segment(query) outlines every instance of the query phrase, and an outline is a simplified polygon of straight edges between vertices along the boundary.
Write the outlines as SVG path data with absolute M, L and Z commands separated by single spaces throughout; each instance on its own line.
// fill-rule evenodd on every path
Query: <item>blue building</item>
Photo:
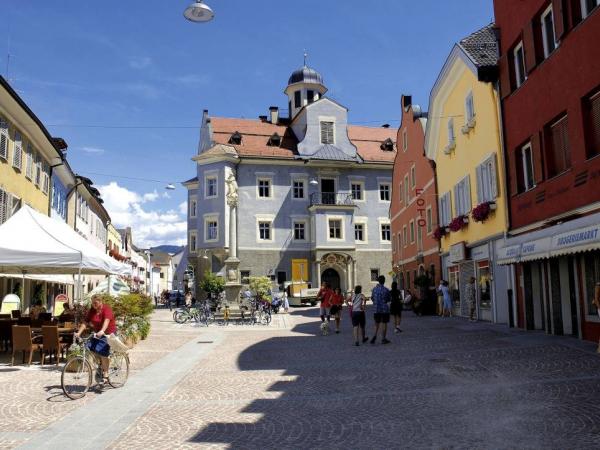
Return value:
M 223 273 L 231 245 L 236 245 L 241 277 L 268 275 L 280 282 L 303 279 L 317 286 L 322 279 L 347 291 L 360 283 L 368 293 L 378 275 L 391 271 L 391 233 L 389 215 L 392 185 L 392 169 L 396 152 L 395 131 L 387 126 L 377 128 L 348 125 L 348 109 L 326 96 L 327 90 L 319 73 L 305 66 L 291 74 L 286 90 L 290 114 L 282 118 L 278 107 L 269 107 L 269 114 L 255 119 L 217 118 L 204 111 L 198 153 L 193 159 L 197 165 L 197 176 L 183 184 L 188 188 L 188 241 L 189 259 L 200 279 L 206 269 Z M 230 235 L 230 216 L 227 201 L 228 180 L 235 178 L 238 189 L 237 221 L 232 239 Z

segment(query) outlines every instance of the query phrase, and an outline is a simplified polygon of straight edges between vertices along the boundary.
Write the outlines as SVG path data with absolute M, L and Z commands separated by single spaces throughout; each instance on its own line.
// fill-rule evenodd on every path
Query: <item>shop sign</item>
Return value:
M 543 238 L 521 244 L 521 257 L 524 261 L 546 257 L 549 251 L 550 239 L 548 238 Z
M 593 226 L 558 235 L 553 238 L 552 247 L 553 250 L 584 245 L 592 243 L 598 242 L 600 237 L 600 226 Z
M 498 250 L 498 256 L 500 260 L 515 260 L 520 256 L 521 246 L 522 245 L 514 245 L 512 246 L 504 247 Z
M 463 261 L 466 259 L 466 251 L 465 242 L 460 242 L 450 246 L 449 259 L 451 263 L 455 263 Z
M 471 259 L 474 260 L 480 260 L 489 259 L 489 248 L 487 244 L 485 245 L 479 246 L 471 249 L 470 253 L 471 255 Z

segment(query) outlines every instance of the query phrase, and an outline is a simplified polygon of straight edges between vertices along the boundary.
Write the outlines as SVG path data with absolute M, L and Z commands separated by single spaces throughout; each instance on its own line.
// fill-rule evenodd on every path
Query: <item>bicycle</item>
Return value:
M 82 344 L 83 349 L 82 354 L 69 357 L 63 368 L 61 376 L 61 387 L 66 396 L 74 400 L 84 397 L 92 385 L 93 381 L 94 371 L 96 384 L 103 379 L 103 375 L 100 358 L 99 356 L 87 349 L 86 343 L 93 337 L 93 334 L 85 338 L 76 338 L 77 342 Z M 119 388 L 125 385 L 129 372 L 129 358 L 127 354 L 123 352 L 113 352 L 112 349 L 109 355 L 108 384 L 114 388 Z
M 264 325 L 268 325 L 271 321 L 272 317 L 271 316 L 270 304 L 264 300 L 255 298 L 251 302 L 252 308 L 251 312 L 251 316 L 253 319 L 253 323 L 258 323 Z
M 191 308 L 185 307 L 187 308 L 176 310 L 173 315 L 174 321 L 179 324 L 183 324 L 190 320 L 197 320 L 199 313 L 198 309 L 189 307 Z

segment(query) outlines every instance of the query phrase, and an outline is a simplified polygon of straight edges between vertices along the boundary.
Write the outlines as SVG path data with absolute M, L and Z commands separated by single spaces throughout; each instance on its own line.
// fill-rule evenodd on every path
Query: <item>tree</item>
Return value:
M 207 270 L 205 273 L 203 278 L 200 283 L 200 288 L 206 292 L 210 295 L 214 294 L 218 294 L 224 291 L 225 285 L 225 280 L 221 277 L 218 276 Z
M 264 300 L 269 300 L 270 298 L 268 294 L 272 286 L 270 278 L 265 276 L 260 277 L 249 277 L 249 286 L 251 291 L 255 293 L 256 296 L 261 298 Z

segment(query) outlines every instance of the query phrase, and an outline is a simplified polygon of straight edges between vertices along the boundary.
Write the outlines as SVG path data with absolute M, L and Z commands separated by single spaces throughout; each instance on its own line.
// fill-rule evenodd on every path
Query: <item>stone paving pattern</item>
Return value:
M 342 335 L 319 336 L 316 309 L 295 310 L 288 318 L 289 330 L 227 327 L 222 327 L 226 338 L 185 377 L 113 442 L 113 449 L 222 448 L 249 449 L 366 448 L 370 449 L 399 448 L 600 448 L 600 361 L 593 344 L 481 323 L 473 324 L 457 318 L 415 317 L 410 313 L 405 314 L 402 335 L 392 335 L 393 343 L 386 346 L 369 344 L 356 348 L 351 341 L 348 316 L 344 315 Z

